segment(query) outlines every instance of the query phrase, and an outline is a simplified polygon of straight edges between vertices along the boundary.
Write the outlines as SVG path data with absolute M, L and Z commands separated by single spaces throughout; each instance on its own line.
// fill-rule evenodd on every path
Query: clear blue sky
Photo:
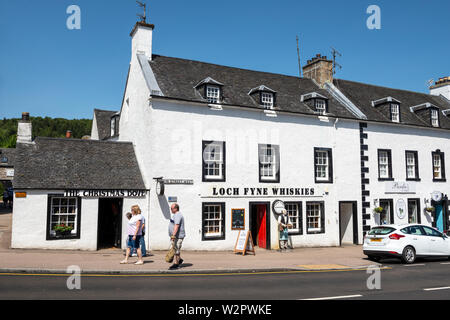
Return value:
M 338 78 L 416 91 L 427 92 L 426 80 L 450 75 L 450 0 L 418 1 L 370 1 L 360 0 L 330 1 L 294 0 L 290 1 L 246 0 L 211 1 L 201 0 L 147 0 L 149 21 L 155 25 L 153 40 L 153 53 L 263 71 L 293 75 L 298 74 L 295 36 L 300 35 L 302 64 L 317 53 L 330 56 L 330 46 L 337 48 L 343 55 L 338 61 L 344 68 L 337 73 Z M 138 8 L 134 0 L 0 0 L 0 118 L 20 117 L 22 111 L 28 111 L 33 116 L 43 116 L 73 118 L 91 118 L 94 108 L 119 110 L 124 89 L 130 56 L 131 40 L 129 34 L 137 19 Z M 81 30 L 67 30 L 67 6 L 75 4 L 81 8 Z M 365 24 L 370 15 L 365 11 L 373 3 L 381 8 L 381 30 L 369 30 Z

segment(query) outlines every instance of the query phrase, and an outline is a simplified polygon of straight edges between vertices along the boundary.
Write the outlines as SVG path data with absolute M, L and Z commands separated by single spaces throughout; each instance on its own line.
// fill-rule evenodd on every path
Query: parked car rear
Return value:
M 435 229 L 428 226 L 416 224 L 409 224 L 407 225 L 386 225 L 374 227 L 364 238 L 363 250 L 370 260 L 377 261 L 383 258 L 392 257 L 400 258 L 403 262 L 409 264 L 414 263 L 417 257 L 446 257 L 450 258 L 450 239 L 444 234 Z

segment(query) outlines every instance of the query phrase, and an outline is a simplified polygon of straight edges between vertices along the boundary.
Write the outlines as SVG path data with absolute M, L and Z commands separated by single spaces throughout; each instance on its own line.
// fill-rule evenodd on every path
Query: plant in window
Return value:
M 74 227 L 63 224 L 59 224 L 59 225 L 54 226 L 53 230 L 54 230 L 57 236 L 63 236 L 70 235 Z
M 375 207 L 373 210 L 374 213 L 379 214 L 383 213 L 383 209 L 384 211 L 383 207 L 382 207 L 378 206 L 380 207 Z

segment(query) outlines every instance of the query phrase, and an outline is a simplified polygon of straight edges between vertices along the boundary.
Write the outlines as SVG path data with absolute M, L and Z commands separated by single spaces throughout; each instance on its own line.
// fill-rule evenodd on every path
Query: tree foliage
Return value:
M 32 131 L 33 139 L 38 136 L 45 137 L 65 137 L 66 131 L 68 130 L 72 131 L 72 137 L 79 139 L 86 135 L 91 135 L 92 120 L 88 119 L 78 119 L 70 120 L 61 118 L 39 117 L 30 117 L 32 124 Z M 4 119 L 0 121 L 0 148 L 15 148 L 17 136 L 17 128 L 19 119 Z

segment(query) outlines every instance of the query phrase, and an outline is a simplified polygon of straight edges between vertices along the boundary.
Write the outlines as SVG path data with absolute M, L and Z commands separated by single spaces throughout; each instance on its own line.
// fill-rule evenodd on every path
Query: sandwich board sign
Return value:
M 244 255 L 248 252 L 249 253 L 253 253 L 255 256 L 255 251 L 251 234 L 252 233 L 248 231 L 250 230 L 240 230 L 239 233 L 236 243 L 234 251 L 234 253 L 242 253 L 242 255 Z

